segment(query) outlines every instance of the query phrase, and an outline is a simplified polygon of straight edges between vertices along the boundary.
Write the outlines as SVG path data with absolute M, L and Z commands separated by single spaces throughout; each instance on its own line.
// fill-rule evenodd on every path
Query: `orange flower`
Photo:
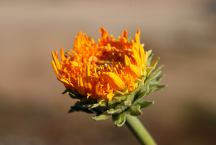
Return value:
M 60 81 L 64 84 L 66 88 L 76 91 L 82 95 L 93 98 L 98 99 L 105 99 L 111 100 L 117 90 L 123 92 L 127 91 L 132 92 L 137 86 L 137 82 L 136 80 L 141 78 L 146 72 L 146 65 L 148 57 L 147 53 L 144 50 L 144 45 L 140 43 L 140 30 L 137 31 L 134 39 L 130 40 L 129 41 L 127 31 L 123 31 L 121 35 L 117 40 L 111 35 L 103 28 L 100 29 L 101 34 L 101 38 L 96 42 L 90 37 L 85 34 L 86 33 L 79 32 L 75 40 L 73 48 L 65 52 L 64 53 L 64 49 L 60 49 L 60 55 L 58 55 L 57 51 L 52 52 L 52 65 L 59 81 Z

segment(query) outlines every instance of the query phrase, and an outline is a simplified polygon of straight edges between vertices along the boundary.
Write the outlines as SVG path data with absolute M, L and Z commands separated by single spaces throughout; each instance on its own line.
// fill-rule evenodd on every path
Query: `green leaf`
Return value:
M 153 57 L 152 50 L 148 50 L 146 53 L 146 54 L 148 57 L 147 66 L 150 66 L 151 64 L 151 62 Z
M 106 107 L 106 102 L 103 100 L 100 101 L 94 104 L 91 104 L 90 107 L 91 108 L 104 107 Z
M 141 108 L 145 108 L 153 104 L 154 102 L 155 101 L 143 100 L 145 99 L 141 99 L 137 101 L 136 104 L 139 104 Z
M 161 77 L 162 71 L 160 70 L 164 67 L 162 66 L 161 66 L 157 68 L 153 71 L 150 71 L 152 72 L 148 75 L 147 80 L 149 81 L 159 78 L 157 77 Z
M 113 108 L 112 108 L 108 110 L 107 109 L 107 113 L 113 115 L 111 114 L 121 113 L 122 111 L 122 109 L 118 108 L 117 109 Z
M 125 113 L 116 114 L 112 115 L 112 119 L 115 125 L 119 127 L 120 127 L 125 123 L 126 119 L 126 113 L 124 112 Z
M 150 87 L 149 93 L 151 93 L 159 90 L 165 87 L 165 85 L 155 84 L 154 85 L 150 85 L 149 89 Z
M 118 104 L 127 99 L 127 96 L 125 95 L 115 95 L 112 100 L 108 102 L 109 107 L 110 106 L 114 105 L 114 107 L 117 103 Z
M 107 120 L 109 117 L 109 116 L 105 114 L 100 114 L 102 115 L 95 116 L 91 118 L 97 121 L 103 120 Z
M 136 116 L 140 115 L 141 113 L 141 108 L 139 104 L 131 106 L 129 110 L 128 111 L 131 115 Z
M 89 107 L 91 108 L 95 108 L 100 106 L 99 103 L 95 103 L 97 104 L 93 104 Z
M 106 111 L 107 113 L 111 115 L 114 114 L 118 114 L 124 111 L 129 107 L 123 104 L 120 104 L 118 105 L 117 106 L 110 109 Z
M 140 87 L 140 89 L 135 95 L 134 100 L 136 100 L 142 97 L 146 96 L 146 86 L 142 85 L 144 86 Z
M 132 106 L 131 105 L 134 99 L 134 93 L 131 93 L 131 94 L 126 97 L 128 98 L 124 101 L 124 105 L 128 106 Z

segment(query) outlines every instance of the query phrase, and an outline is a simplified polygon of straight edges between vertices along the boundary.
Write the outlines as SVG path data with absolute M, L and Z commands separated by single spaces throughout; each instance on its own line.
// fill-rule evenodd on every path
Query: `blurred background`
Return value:
M 68 109 L 75 102 L 67 96 L 60 93 L 64 90 L 63 85 L 57 81 L 51 66 L 51 51 L 61 48 L 71 48 L 75 34 L 79 31 L 84 31 L 96 39 L 99 35 L 98 27 L 103 26 L 116 36 L 125 28 L 129 30 L 131 37 L 138 27 L 142 29 L 142 39 L 147 49 L 152 49 L 156 56 L 160 56 L 161 64 L 165 64 L 164 71 L 165 76 L 163 83 L 169 85 L 166 89 L 152 94 L 151 98 L 155 100 L 155 105 L 144 110 L 140 118 L 160 145 L 212 145 L 216 143 L 216 62 L 216 0 L 132 0 L 111 0 L 107 1 L 91 0 L 1 0 L 0 1 L 0 112 L 0 145 L 105 145 L 135 145 L 139 144 L 126 127 L 118 128 L 113 125 L 111 120 L 96 122 L 90 118 L 92 116 L 82 113 L 67 114 Z

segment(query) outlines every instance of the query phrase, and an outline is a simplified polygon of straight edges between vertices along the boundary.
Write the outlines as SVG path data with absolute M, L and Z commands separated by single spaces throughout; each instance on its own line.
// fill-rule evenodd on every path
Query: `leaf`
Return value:
M 106 111 L 107 113 L 111 115 L 114 114 L 118 114 L 124 111 L 129 107 L 123 104 L 120 104 L 118 105 L 117 106 L 110 109 Z
M 100 106 L 100 104 L 98 103 L 94 104 L 93 103 L 90 107 L 91 109 L 92 107 L 92 109 Z
M 165 85 L 156 84 L 154 85 L 150 85 L 149 89 L 150 87 L 149 93 L 151 93 L 155 91 L 157 91 L 165 87 Z
M 113 106 L 114 104 L 114 107 L 117 103 L 118 104 L 127 99 L 127 96 L 125 95 L 115 95 L 113 99 L 110 101 L 108 103 L 109 106 Z
M 91 108 L 104 107 L 106 107 L 106 102 L 104 100 L 100 100 L 100 101 L 94 104 L 91 104 L 90 107 Z
M 143 84 L 142 88 L 141 86 L 140 89 L 135 95 L 134 100 L 136 100 L 142 97 L 146 96 L 146 88 Z
M 151 72 L 148 76 L 146 80 L 147 82 L 147 80 L 150 81 L 156 79 L 156 81 L 158 77 L 161 77 L 162 71 L 160 70 L 164 67 L 163 66 L 159 66 L 161 67 L 157 67 L 154 71 L 151 71 Z
M 112 119 L 115 125 L 119 127 L 120 127 L 125 123 L 126 119 L 126 113 L 124 112 L 125 113 L 116 114 L 112 115 Z
M 146 54 L 148 57 L 147 66 L 150 66 L 151 62 L 153 57 L 152 50 L 148 50 L 146 53 Z
M 139 104 L 131 106 L 129 110 L 128 111 L 131 115 L 136 116 L 140 115 L 141 113 L 141 108 Z
M 153 104 L 154 102 L 155 101 L 144 100 L 143 98 L 139 100 L 136 100 L 138 101 L 134 104 L 138 104 L 140 107 L 141 108 L 145 108 Z
M 107 113 L 113 115 L 111 114 L 121 113 L 122 110 L 118 108 L 116 109 L 112 108 L 108 110 L 107 109 Z
M 134 99 L 134 93 L 131 93 L 131 94 L 126 97 L 128 98 L 124 101 L 124 105 L 128 106 L 132 106 L 131 105 Z
M 109 117 L 109 116 L 105 114 L 100 114 L 102 115 L 95 116 L 91 118 L 97 121 L 103 120 L 107 120 Z

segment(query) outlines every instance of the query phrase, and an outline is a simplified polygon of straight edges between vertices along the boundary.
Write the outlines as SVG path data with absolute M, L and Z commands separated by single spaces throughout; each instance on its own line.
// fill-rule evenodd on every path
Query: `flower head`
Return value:
M 92 117 L 96 120 L 105 120 L 111 115 L 115 125 L 120 126 L 124 124 L 127 115 L 131 115 L 136 116 L 141 114 L 141 109 L 150 105 L 154 102 L 145 99 L 144 97 L 157 90 L 165 86 L 160 84 L 162 76 L 162 72 L 160 67 L 156 67 L 158 60 L 152 61 L 152 55 L 151 51 L 145 51 L 144 46 L 140 41 L 140 30 L 137 30 L 133 39 L 129 39 L 128 36 L 127 31 L 123 31 L 121 35 L 117 38 L 115 38 L 111 35 L 103 28 L 100 29 L 101 36 L 96 43 L 90 36 L 89 38 L 85 33 L 79 32 L 75 39 L 73 48 L 66 51 L 62 48 L 59 55 L 57 51 L 52 52 L 52 65 L 59 81 L 63 83 L 66 88 L 66 92 L 73 98 L 80 99 L 71 107 L 70 112 L 79 111 L 90 113 L 94 113 L 96 116 Z
M 52 52 L 52 65 L 55 71 L 57 77 L 59 81 L 63 83 L 67 89 L 73 90 L 84 96 L 88 96 L 89 98 L 111 100 L 117 91 L 124 92 L 130 92 L 136 89 L 138 85 L 137 80 L 146 74 L 147 67 L 148 53 L 146 53 L 144 49 L 144 45 L 140 43 L 140 30 L 137 31 L 133 39 L 129 39 L 127 31 L 123 31 L 121 35 L 117 38 L 115 38 L 111 35 L 103 28 L 100 29 L 101 36 L 97 42 L 87 35 L 85 33 L 79 32 L 76 37 L 73 48 L 65 52 L 62 48 L 59 56 L 57 51 Z

